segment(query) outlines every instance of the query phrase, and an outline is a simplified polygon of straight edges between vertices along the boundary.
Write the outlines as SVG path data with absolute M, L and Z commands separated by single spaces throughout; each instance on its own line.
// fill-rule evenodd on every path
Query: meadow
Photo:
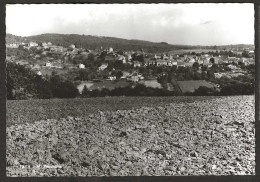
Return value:
M 204 80 L 190 80 L 188 81 L 177 81 L 177 83 L 180 89 L 183 93 L 190 92 L 192 93 L 193 92 L 197 89 L 202 86 L 209 88 L 213 88 L 214 86 L 215 85 L 211 84 L 208 82 Z
M 156 80 L 143 80 L 138 83 L 144 84 L 146 87 L 159 88 L 163 88 L 161 84 Z

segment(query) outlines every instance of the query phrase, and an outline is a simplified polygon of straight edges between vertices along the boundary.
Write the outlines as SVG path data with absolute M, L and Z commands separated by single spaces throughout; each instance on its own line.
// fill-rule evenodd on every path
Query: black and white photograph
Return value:
M 7 95 L 6 108 L 6 177 L 46 177 L 157 176 L 202 176 L 255 175 L 255 79 L 255 12 L 253 3 L 168 3 L 148 4 L 6 4 L 6 91 Z

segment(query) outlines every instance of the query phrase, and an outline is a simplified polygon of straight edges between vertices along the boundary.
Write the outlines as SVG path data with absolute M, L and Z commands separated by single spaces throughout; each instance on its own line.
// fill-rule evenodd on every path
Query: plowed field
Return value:
M 218 97 L 211 99 L 198 99 L 191 102 L 187 101 L 166 103 L 159 106 L 146 106 L 125 110 L 113 110 L 101 111 L 83 116 L 41 120 L 31 123 L 13 124 L 7 128 L 7 176 L 134 176 L 161 175 L 165 176 L 180 175 L 250 175 L 255 174 L 255 106 L 254 96 L 237 96 L 233 97 Z

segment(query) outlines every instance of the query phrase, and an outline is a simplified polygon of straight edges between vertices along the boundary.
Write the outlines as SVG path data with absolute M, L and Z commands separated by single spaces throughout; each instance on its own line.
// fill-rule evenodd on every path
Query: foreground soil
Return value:
M 16 124 L 7 128 L 7 176 L 145 176 L 154 175 L 158 176 L 185 175 L 255 175 L 255 139 L 254 96 L 236 96 L 234 97 L 220 97 L 208 100 L 197 100 L 193 102 L 178 102 L 159 106 L 143 107 L 136 109 L 98 112 L 94 114 L 90 114 L 85 117 L 68 117 L 61 119 L 50 119 L 38 121 L 32 124 Z
M 202 96 L 188 97 L 183 96 L 161 97 L 108 97 L 86 98 L 60 99 L 46 99 L 24 100 L 7 100 L 7 126 L 10 126 L 14 124 L 30 123 L 34 123 L 35 121 L 51 119 L 57 119 L 64 118 L 68 116 L 77 117 L 84 117 L 90 114 L 98 113 L 98 111 L 108 111 L 127 110 L 136 109 L 145 106 L 149 107 L 154 106 L 163 106 L 170 103 L 189 102 L 208 100 L 217 98 L 213 96 L 209 97 Z

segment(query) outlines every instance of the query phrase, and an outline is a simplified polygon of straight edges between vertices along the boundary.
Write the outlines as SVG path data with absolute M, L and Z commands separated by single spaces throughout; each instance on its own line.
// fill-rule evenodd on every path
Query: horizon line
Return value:
M 29 37 L 42 35 L 46 34 L 50 34 L 67 35 L 72 35 L 87 36 L 100 37 L 115 38 L 128 40 L 132 41 L 130 40 L 143 41 L 153 43 L 158 43 L 156 44 L 164 43 L 162 42 L 169 44 L 167 45 L 180 46 L 231 46 L 244 45 L 248 45 L 255 46 L 255 43 L 251 44 L 249 43 L 245 43 L 229 44 L 216 44 L 208 45 L 192 44 L 174 44 L 163 41 L 159 42 L 155 42 L 147 40 L 135 39 L 130 39 L 118 37 L 105 36 L 95 35 L 78 34 L 74 33 L 76 34 L 70 34 L 72 33 L 67 34 L 61 33 L 45 33 L 32 35 L 26 36 L 16 35 L 11 33 L 7 33 L 6 31 L 6 35 L 8 34 L 13 35 L 15 36 L 24 38 Z

